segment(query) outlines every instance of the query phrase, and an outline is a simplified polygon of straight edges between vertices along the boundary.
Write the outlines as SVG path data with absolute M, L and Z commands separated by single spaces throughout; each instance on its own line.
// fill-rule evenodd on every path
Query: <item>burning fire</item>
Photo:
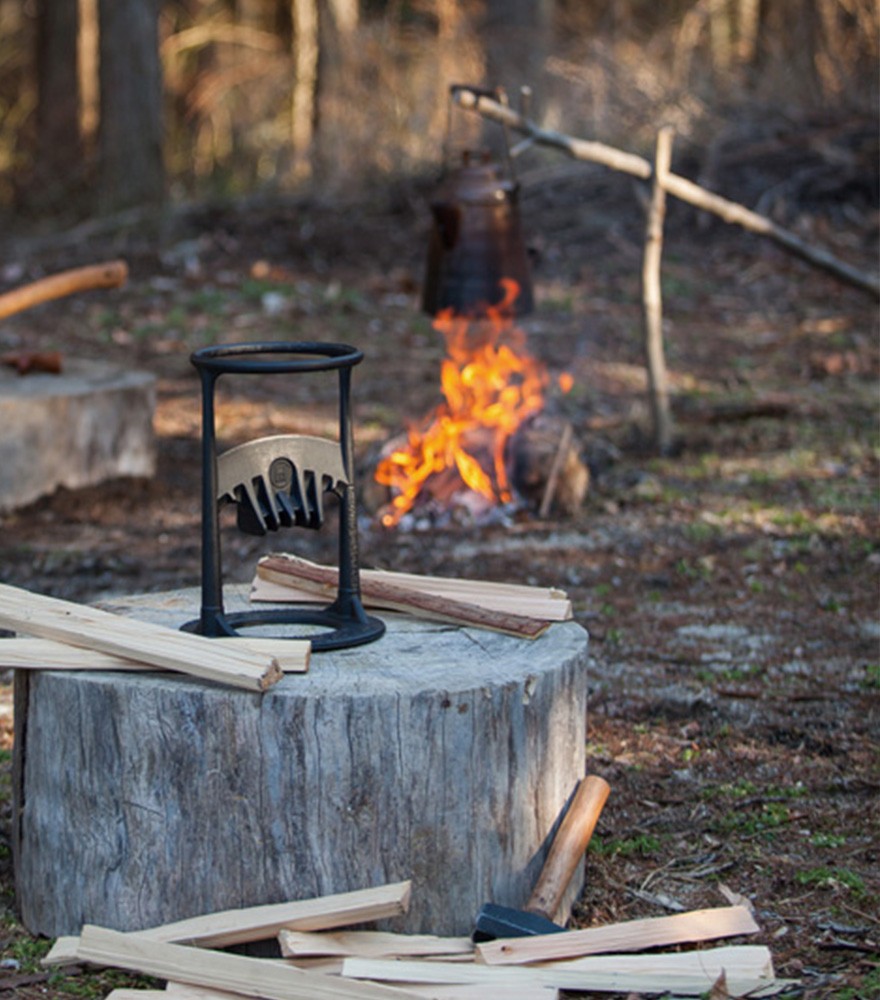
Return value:
M 510 502 L 513 494 L 506 469 L 505 452 L 508 441 L 525 420 L 542 409 L 549 376 L 542 364 L 529 356 L 525 349 L 525 333 L 514 324 L 512 307 L 520 290 L 517 282 L 503 278 L 504 299 L 477 318 L 455 314 L 451 308 L 438 313 L 433 326 L 445 336 L 447 355 L 441 367 L 441 385 L 444 401 L 419 426 L 409 429 L 406 446 L 398 448 L 379 463 L 375 475 L 376 481 L 391 488 L 394 496 L 381 520 L 387 526 L 393 526 L 414 506 L 416 499 L 440 474 L 454 470 L 461 483 L 493 504 Z M 566 392 L 566 376 L 562 376 L 560 383 Z

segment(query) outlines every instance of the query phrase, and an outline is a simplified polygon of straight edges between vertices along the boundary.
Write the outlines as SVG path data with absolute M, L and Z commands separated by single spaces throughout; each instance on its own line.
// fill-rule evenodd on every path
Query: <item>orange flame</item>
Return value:
M 431 478 L 447 470 L 455 469 L 464 485 L 493 503 L 510 502 L 512 493 L 505 465 L 505 449 L 510 438 L 526 418 L 541 410 L 549 377 L 543 366 L 525 352 L 523 331 L 514 325 L 512 307 L 520 289 L 515 281 L 503 279 L 504 299 L 478 319 L 454 314 L 449 308 L 435 318 L 434 326 L 446 339 L 447 356 L 442 363 L 440 379 L 444 402 L 426 419 L 424 429 L 410 428 L 406 446 L 396 450 L 378 464 L 375 481 L 390 487 L 394 496 L 382 520 L 386 526 L 394 526 L 412 506 Z M 482 462 L 472 451 L 476 444 L 484 453 Z

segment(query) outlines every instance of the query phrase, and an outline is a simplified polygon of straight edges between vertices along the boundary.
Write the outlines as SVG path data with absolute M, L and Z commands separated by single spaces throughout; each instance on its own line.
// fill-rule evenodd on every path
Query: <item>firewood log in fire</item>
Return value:
M 524 422 L 508 443 L 506 461 L 507 473 L 517 498 L 542 518 L 551 513 L 569 517 L 579 509 L 589 488 L 590 473 L 580 454 L 581 448 L 571 425 L 565 418 L 542 412 Z M 453 466 L 432 475 L 426 482 L 413 507 L 414 512 L 452 508 L 463 503 L 468 490 Z M 399 435 L 385 443 L 361 469 L 358 486 L 360 504 L 372 515 L 384 508 L 392 498 L 391 491 L 373 479 L 375 468 L 382 459 L 406 443 L 406 435 Z M 488 428 L 485 442 L 480 443 L 479 429 L 469 432 L 466 442 L 468 453 L 478 457 L 485 468 L 491 468 L 491 443 Z

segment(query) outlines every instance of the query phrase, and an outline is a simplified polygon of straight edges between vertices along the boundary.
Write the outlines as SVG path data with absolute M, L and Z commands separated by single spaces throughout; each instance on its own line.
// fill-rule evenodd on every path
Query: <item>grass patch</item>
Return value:
M 795 879 L 800 885 L 822 888 L 834 888 L 843 887 L 851 892 L 857 899 L 863 899 L 868 895 L 864 881 L 860 875 L 850 869 L 826 866 L 821 866 L 796 873 Z
M 717 831 L 726 834 L 734 833 L 739 835 L 751 837 L 758 836 L 768 840 L 774 839 L 776 830 L 789 822 L 791 817 L 787 806 L 777 802 L 766 802 L 755 812 L 740 811 L 731 813 L 719 819 L 716 825 Z
M 603 857 L 649 857 L 654 855 L 661 849 L 661 841 L 653 835 L 641 834 L 631 838 L 613 838 L 606 841 L 601 838 L 594 837 L 589 846 L 589 850 Z

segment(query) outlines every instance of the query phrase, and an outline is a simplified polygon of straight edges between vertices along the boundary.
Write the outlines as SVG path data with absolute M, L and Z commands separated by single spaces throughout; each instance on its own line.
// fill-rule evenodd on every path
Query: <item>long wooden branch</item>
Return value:
M 778 225 L 771 220 L 736 203 L 707 191 L 688 179 L 669 172 L 661 183 L 669 194 L 696 207 L 716 215 L 728 223 L 739 225 L 747 230 L 767 237 L 801 259 L 880 299 L 880 280 L 850 265 L 823 249 L 811 246 L 790 231 Z M 456 87 L 453 97 L 460 106 L 529 136 L 538 143 L 560 149 L 575 159 L 597 163 L 642 179 L 650 179 L 654 172 L 647 159 L 618 150 L 601 143 L 578 139 L 540 127 L 534 122 L 486 95 L 463 87 Z
M 658 132 L 655 159 L 655 173 L 650 204 L 647 214 L 645 243 L 642 270 L 642 292 L 645 352 L 655 435 L 655 445 L 661 455 L 669 454 L 672 446 L 673 431 L 662 329 L 661 263 L 663 242 L 663 226 L 666 210 L 666 191 L 664 183 L 668 177 L 671 161 L 673 134 L 671 129 L 665 128 Z
M 464 109 L 474 111 L 489 119 L 526 134 L 537 143 L 559 149 L 575 159 L 598 163 L 642 179 L 649 179 L 653 173 L 649 161 L 637 155 L 624 152 L 599 142 L 580 139 L 552 130 L 542 128 L 534 122 L 505 105 L 485 95 L 462 87 L 454 89 L 454 99 Z

